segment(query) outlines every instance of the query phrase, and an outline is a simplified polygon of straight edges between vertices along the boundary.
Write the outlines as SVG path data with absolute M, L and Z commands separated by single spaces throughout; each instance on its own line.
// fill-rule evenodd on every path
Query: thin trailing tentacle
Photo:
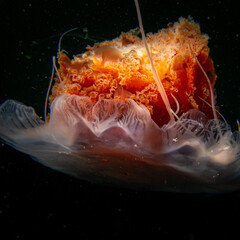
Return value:
M 160 79 L 158 75 L 152 59 L 151 54 L 149 50 L 145 35 L 143 27 L 141 15 L 138 0 L 135 0 L 135 2 L 138 18 L 140 29 L 142 37 L 147 53 L 151 66 L 152 71 L 155 81 L 157 85 L 158 90 L 162 98 L 167 111 L 172 121 L 175 121 L 174 117 L 171 110 L 171 106 L 167 96 L 166 92 Z
M 214 118 L 216 122 L 216 124 L 220 138 L 220 139 L 222 138 L 222 134 L 221 129 L 218 122 L 217 113 L 215 107 L 214 99 L 213 88 L 212 88 L 210 80 L 208 76 L 200 63 L 194 53 L 190 44 L 189 39 L 188 42 L 189 48 L 193 56 L 197 63 L 204 75 L 208 83 L 210 92 L 211 102 L 212 110 Z

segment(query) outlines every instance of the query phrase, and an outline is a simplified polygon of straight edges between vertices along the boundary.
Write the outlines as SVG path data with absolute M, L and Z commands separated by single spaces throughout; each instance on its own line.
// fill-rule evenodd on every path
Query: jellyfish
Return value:
M 51 90 L 51 84 L 46 98 L 51 111 L 47 114 L 47 104 L 45 108 L 45 122 L 40 118 L 32 108 L 14 100 L 7 100 L 0 105 L 0 137 L 1 141 L 30 156 L 39 163 L 72 176 L 95 183 L 138 189 L 180 192 L 217 192 L 236 191 L 240 189 L 240 131 L 232 132 L 230 127 L 215 105 L 216 97 L 213 89 L 217 78 L 212 60 L 209 55 L 208 36 L 200 32 L 200 26 L 190 18 L 183 18 L 156 33 L 145 36 L 138 2 L 135 0 L 140 28 L 131 30 L 110 41 L 104 41 L 87 47 L 86 52 L 76 55 L 71 59 L 60 47 L 57 56 L 59 67 L 57 67 L 53 57 L 53 72 L 51 82 L 54 80 L 54 85 Z

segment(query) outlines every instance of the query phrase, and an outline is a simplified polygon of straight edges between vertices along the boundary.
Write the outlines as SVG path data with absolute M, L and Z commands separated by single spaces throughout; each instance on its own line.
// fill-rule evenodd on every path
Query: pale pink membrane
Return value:
M 220 125 L 216 124 L 216 120 L 208 120 L 204 114 L 197 110 L 191 110 L 183 115 L 179 120 L 170 122 L 161 128 L 154 123 L 149 112 L 145 106 L 139 105 L 130 99 L 125 102 L 121 100 L 101 100 L 93 106 L 89 98 L 75 95 L 60 95 L 53 102 L 51 106 L 50 121 L 45 123 L 37 116 L 33 108 L 9 99 L 0 106 L 0 139 L 9 145 L 22 152 L 29 154 L 32 158 L 49 167 L 91 182 L 108 184 L 140 189 L 158 190 L 182 192 L 220 191 L 231 191 L 240 189 L 240 136 L 239 132 L 232 133 L 230 127 L 224 122 L 217 120 Z M 219 125 L 223 135 L 219 136 Z

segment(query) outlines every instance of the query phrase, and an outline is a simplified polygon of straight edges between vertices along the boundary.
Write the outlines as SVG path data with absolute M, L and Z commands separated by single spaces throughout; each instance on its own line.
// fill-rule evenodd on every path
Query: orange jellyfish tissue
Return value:
M 36 114 L 33 109 L 13 100 L 7 100 L 0 107 L 0 139 L 16 149 L 28 154 L 37 161 L 52 168 L 89 181 L 140 189 L 186 192 L 196 192 L 205 191 L 212 192 L 240 190 L 240 136 L 239 132 L 232 133 L 228 124 L 217 117 L 214 103 L 215 97 L 212 90 L 216 80 L 216 75 L 207 44 L 209 36 L 201 34 L 199 26 L 190 19 L 179 18 L 179 22 L 172 24 L 155 34 L 149 34 L 144 42 L 138 37 L 139 29 L 132 30 L 111 41 L 106 41 L 87 48 L 87 52 L 75 56 L 72 61 L 62 50 L 58 54 L 59 66 L 50 98 L 51 110 L 45 123 Z

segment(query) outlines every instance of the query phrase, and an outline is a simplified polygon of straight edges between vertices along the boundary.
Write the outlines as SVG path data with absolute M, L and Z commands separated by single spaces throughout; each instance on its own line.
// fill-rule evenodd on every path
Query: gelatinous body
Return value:
M 143 43 L 137 36 L 135 31 L 124 33 L 118 38 L 89 47 L 86 53 L 76 56 L 71 61 L 65 53 L 60 52 L 58 57 L 60 66 L 50 99 L 51 111 L 47 122 L 43 122 L 36 114 L 32 108 L 12 100 L 8 100 L 0 106 L 0 136 L 1 140 L 19 150 L 28 154 L 41 163 L 54 169 L 94 182 L 120 185 L 126 187 L 157 190 L 198 192 L 203 191 L 227 191 L 238 190 L 240 186 L 239 168 L 240 148 L 240 136 L 239 132 L 232 133 L 230 127 L 223 121 L 213 118 L 212 109 L 209 105 L 211 97 L 208 84 L 191 51 L 189 45 L 214 86 L 216 76 L 207 45 L 208 36 L 200 34 L 199 26 L 193 22 L 181 18 L 178 22 L 155 34 L 149 34 L 147 40 L 157 72 L 161 80 L 172 108 L 175 112 L 176 120 L 170 120 L 169 116 L 155 83 L 146 50 Z

